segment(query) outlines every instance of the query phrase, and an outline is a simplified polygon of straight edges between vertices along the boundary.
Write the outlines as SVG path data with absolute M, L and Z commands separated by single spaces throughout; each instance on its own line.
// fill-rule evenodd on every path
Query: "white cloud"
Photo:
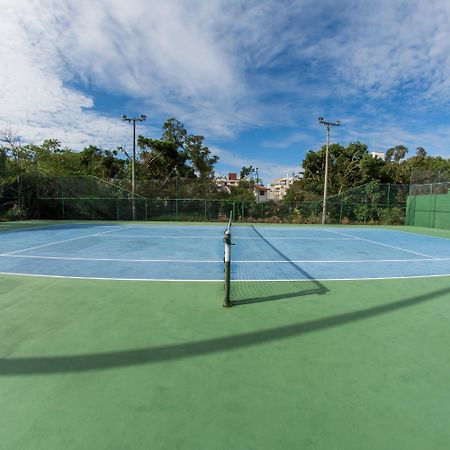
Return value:
M 265 148 L 273 148 L 277 149 L 290 147 L 296 144 L 302 144 L 306 141 L 310 141 L 310 137 L 308 134 L 301 132 L 295 132 L 276 140 L 268 140 L 263 142 L 262 145 Z
M 92 143 L 108 146 L 117 145 L 129 132 L 117 121 L 90 111 L 93 105 L 92 99 L 80 92 L 65 86 L 57 50 L 50 42 L 58 37 L 52 32 L 52 28 L 45 30 L 49 17 L 40 10 L 38 2 L 29 2 L 17 1 L 3 6 L 0 30 L 0 39 L 2 43 L 2 52 L 0 78 L 0 128 L 13 130 L 23 137 L 24 142 L 38 142 L 48 138 L 59 138 L 64 144 L 77 148 Z
M 109 145 L 123 144 L 129 140 L 129 131 L 117 120 L 94 111 L 93 97 L 71 87 L 75 81 L 105 92 L 124 95 L 141 101 L 160 117 L 193 115 L 193 124 L 205 130 L 205 122 L 216 134 L 230 134 L 230 129 L 252 121 L 251 114 L 240 103 L 244 90 L 223 49 L 211 38 L 212 29 L 201 25 L 205 17 L 195 15 L 196 9 L 182 2 L 153 3 L 112 1 L 102 0 L 95 2 L 85 0 L 60 2 L 55 0 L 10 0 L 3 5 L 0 32 L 2 48 L 0 79 L 0 128 L 13 128 L 23 136 L 24 140 L 37 141 L 50 137 L 60 138 L 65 144 L 78 147 L 92 142 Z M 205 8 L 201 11 L 214 13 L 213 8 Z
M 427 150 L 428 154 L 437 156 L 450 157 L 450 129 L 445 126 L 435 126 L 432 131 L 426 130 L 421 130 L 417 129 L 413 131 L 408 131 L 401 127 L 393 125 L 377 125 L 370 129 L 361 131 L 362 141 L 368 143 L 374 150 L 385 151 L 389 148 L 398 145 L 406 145 L 409 150 L 409 156 L 414 156 L 417 147 L 422 146 Z
M 267 1 L 249 0 L 245 2 L 182 0 L 153 1 L 127 0 L 3 0 L 0 33 L 2 43 L 0 81 L 0 128 L 14 128 L 27 140 L 37 141 L 50 137 L 60 138 L 64 144 L 78 148 L 89 143 L 109 146 L 124 145 L 129 141 L 129 128 L 115 118 L 99 113 L 87 87 L 108 94 L 121 95 L 144 107 L 146 113 L 156 121 L 175 115 L 197 134 L 232 137 L 248 127 L 298 123 L 298 118 L 314 115 L 336 97 L 342 102 L 333 109 L 345 108 L 346 101 L 358 96 L 368 103 L 378 96 L 387 98 L 415 90 L 417 97 L 404 97 L 409 105 L 436 104 L 450 99 L 450 4 L 445 0 L 426 2 L 415 0 L 350 0 L 346 2 L 301 0 Z M 277 147 L 301 141 L 302 135 L 293 134 L 284 141 L 265 143 Z M 373 132 L 372 138 L 379 136 L 374 145 L 381 145 L 384 135 Z M 423 136 L 433 141 L 433 132 Z
M 419 0 L 362 0 L 347 2 L 351 7 L 342 18 L 344 26 L 337 29 L 333 35 L 326 35 L 308 48 L 308 55 L 313 59 L 328 63 L 341 80 L 354 88 L 355 92 L 362 90 L 370 96 L 387 95 L 400 89 L 414 88 L 423 96 L 444 95 L 450 97 L 450 85 L 448 81 L 450 74 L 450 32 L 448 26 L 450 3 L 445 0 L 438 0 L 430 2 L 423 2 Z

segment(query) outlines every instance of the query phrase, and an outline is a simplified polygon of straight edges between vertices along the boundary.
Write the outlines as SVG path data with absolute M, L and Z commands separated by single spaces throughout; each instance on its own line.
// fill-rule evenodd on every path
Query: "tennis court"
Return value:
M 238 448 L 253 449 L 293 448 L 318 449 L 446 449 L 450 440 L 450 392 L 448 347 L 450 343 L 450 232 L 406 227 L 232 225 L 232 308 L 222 309 L 224 268 L 224 224 L 106 223 L 26 223 L 0 226 L 0 394 L 0 449 L 94 448 L 99 449 L 147 448 L 212 449 Z
M 223 241 L 224 225 L 139 225 L 62 224 L 39 228 L 11 231 L 0 235 L 0 272 L 7 274 L 36 275 L 118 280 L 201 281 L 223 281 Z M 287 226 L 279 227 L 259 225 L 233 226 L 233 281 L 309 281 L 378 279 L 450 275 L 450 243 L 447 239 L 408 232 L 371 227 L 364 228 Z

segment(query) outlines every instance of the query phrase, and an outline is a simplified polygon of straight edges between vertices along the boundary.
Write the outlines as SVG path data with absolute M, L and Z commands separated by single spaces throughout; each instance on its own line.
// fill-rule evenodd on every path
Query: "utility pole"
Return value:
M 254 190 L 256 197 L 256 202 L 259 203 L 260 201 L 260 192 L 258 188 L 259 186 L 259 180 L 258 167 L 254 168 L 254 170 L 256 176 Z
M 139 118 L 129 118 L 125 115 L 121 116 L 123 121 L 126 121 L 133 124 L 133 143 L 132 166 L 132 221 L 136 220 L 135 199 L 135 193 L 136 189 L 135 182 L 135 174 L 136 152 L 136 122 L 140 122 L 146 120 L 146 115 L 141 114 Z
M 338 120 L 335 122 L 331 122 L 325 121 L 323 117 L 318 118 L 319 123 L 326 127 L 326 145 L 325 168 L 324 185 L 323 200 L 322 223 L 324 225 L 326 220 L 327 204 L 328 177 L 329 154 L 330 134 L 330 128 L 334 126 L 340 126 L 342 122 Z

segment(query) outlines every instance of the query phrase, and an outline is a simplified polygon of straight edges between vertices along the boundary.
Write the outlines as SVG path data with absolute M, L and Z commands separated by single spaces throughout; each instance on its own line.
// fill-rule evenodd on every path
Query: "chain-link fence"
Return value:
M 424 195 L 447 194 L 450 186 L 450 171 L 414 169 L 411 171 L 410 184 L 410 195 Z
M 293 203 L 278 201 L 259 202 L 235 199 L 211 180 L 187 179 L 151 180 L 137 182 L 135 196 L 130 191 L 130 182 L 126 180 L 105 181 L 91 176 L 57 177 L 29 175 L 16 175 L 2 173 L 0 177 L 0 218 L 11 220 L 17 219 L 94 220 L 133 220 L 161 220 L 208 221 L 226 221 L 231 210 L 236 221 L 279 223 L 321 223 L 322 201 L 308 201 Z M 404 224 L 408 186 L 370 183 L 328 198 L 327 223 L 373 223 Z
M 372 182 L 362 186 L 356 187 L 348 190 L 340 194 L 330 197 L 327 201 L 327 222 L 332 223 L 363 223 L 404 224 L 409 187 L 408 185 L 385 184 L 380 184 L 376 182 Z

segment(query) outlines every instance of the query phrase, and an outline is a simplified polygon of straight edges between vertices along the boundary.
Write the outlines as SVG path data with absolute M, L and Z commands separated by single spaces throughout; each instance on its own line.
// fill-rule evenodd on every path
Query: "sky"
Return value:
M 325 143 L 325 129 L 318 122 L 319 115 L 330 121 L 341 120 L 342 126 L 332 129 L 331 141 L 343 144 L 360 141 L 368 145 L 370 151 L 384 151 L 395 145 L 407 145 L 411 157 L 420 145 L 431 155 L 450 158 L 450 2 L 446 0 L 185 0 L 0 0 L 0 130 L 10 130 L 25 143 L 39 143 L 48 138 L 59 139 L 63 145 L 78 151 L 91 144 L 107 149 L 132 147 L 131 125 L 120 120 L 122 113 L 134 118 L 146 113 L 147 121 L 138 124 L 137 134 L 159 139 L 165 119 L 174 117 L 183 123 L 189 133 L 202 135 L 211 151 L 220 157 L 215 173 L 239 172 L 242 165 L 258 167 L 260 176 L 266 184 L 287 174 L 298 173 L 305 155 L 310 149 L 317 150 Z

